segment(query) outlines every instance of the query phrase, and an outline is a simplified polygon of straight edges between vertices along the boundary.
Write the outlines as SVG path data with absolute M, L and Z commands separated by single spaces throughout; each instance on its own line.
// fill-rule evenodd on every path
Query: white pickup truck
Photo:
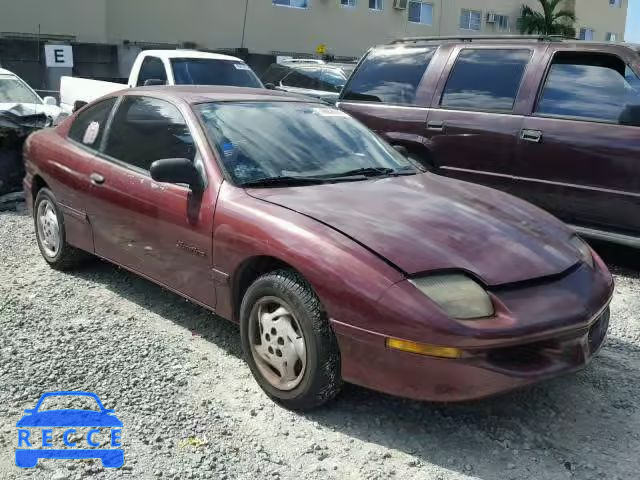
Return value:
M 243 60 L 232 56 L 188 50 L 148 50 L 140 53 L 134 62 L 127 84 L 65 76 L 61 78 L 60 93 L 60 106 L 65 114 L 69 114 L 84 105 L 107 94 L 127 88 L 154 85 L 223 85 L 264 88 L 261 82 L 254 72 Z

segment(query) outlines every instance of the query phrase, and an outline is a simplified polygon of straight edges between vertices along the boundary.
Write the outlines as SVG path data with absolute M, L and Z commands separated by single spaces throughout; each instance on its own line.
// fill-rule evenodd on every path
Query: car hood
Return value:
M 29 116 L 43 114 L 48 116 L 55 120 L 60 115 L 61 111 L 60 107 L 52 105 L 48 105 L 37 103 L 0 103 L 0 112 L 7 111 L 18 116 Z
M 572 231 L 549 214 L 513 196 L 484 187 L 431 174 L 386 178 L 365 181 L 284 188 L 248 189 L 250 195 L 308 216 L 341 232 L 392 264 L 409 276 L 433 270 L 460 269 L 470 272 L 488 285 L 501 285 L 562 273 L 580 260 L 579 254 L 568 241 Z
M 78 410 L 50 410 L 29 415 L 23 416 L 16 424 L 17 427 L 123 427 L 122 423 L 116 416 L 96 411 Z

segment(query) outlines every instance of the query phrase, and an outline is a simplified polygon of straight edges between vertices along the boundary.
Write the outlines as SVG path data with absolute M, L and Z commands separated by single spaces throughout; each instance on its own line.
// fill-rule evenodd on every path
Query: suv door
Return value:
M 409 149 L 412 156 L 418 160 L 428 163 L 425 131 L 428 109 L 443 60 L 446 59 L 446 52 L 436 56 L 438 45 L 409 45 L 400 47 L 391 45 L 371 50 L 358 66 L 341 92 L 338 107 L 357 118 L 392 144 L 404 145 Z
M 151 179 L 149 169 L 154 161 L 167 158 L 187 158 L 195 163 L 203 178 L 207 178 L 206 168 L 192 134 L 195 124 L 189 125 L 178 108 L 167 101 L 145 96 L 126 95 L 116 108 L 95 167 L 93 192 L 89 215 L 93 229 L 96 254 L 139 273 L 211 307 L 215 307 L 215 293 L 211 275 L 213 219 L 218 186 L 209 185 L 202 195 L 196 195 L 186 186 L 158 183 Z
M 525 100 L 529 92 L 521 87 L 525 81 L 528 71 L 543 56 L 536 44 L 522 44 L 509 46 L 457 46 L 444 70 L 442 79 L 436 91 L 427 123 L 427 135 L 429 139 L 434 162 L 441 174 L 483 184 L 509 191 L 512 185 L 511 177 L 516 156 L 517 137 L 522 127 Z
M 565 221 L 592 228 L 640 234 L 640 67 L 636 55 L 624 47 L 613 47 L 608 51 L 596 46 L 579 51 L 569 45 L 561 44 L 551 48 L 548 55 L 549 66 L 540 80 L 542 85 L 531 116 L 525 118 L 519 144 L 520 158 L 518 163 L 516 193 L 561 217 Z

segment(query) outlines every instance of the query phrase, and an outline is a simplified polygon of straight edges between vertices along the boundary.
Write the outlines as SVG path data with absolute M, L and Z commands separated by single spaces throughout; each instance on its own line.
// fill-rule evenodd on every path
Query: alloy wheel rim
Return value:
M 306 346 L 300 325 L 290 307 L 282 300 L 276 297 L 263 297 L 255 303 L 251 313 L 249 327 L 249 335 L 252 356 L 262 376 L 275 388 L 282 391 L 290 391 L 297 387 L 301 382 L 306 370 Z
M 43 250 L 45 254 L 48 258 L 53 258 L 58 254 L 61 242 L 60 235 L 60 230 L 57 216 L 52 201 L 45 199 L 39 203 L 37 213 L 38 236 Z

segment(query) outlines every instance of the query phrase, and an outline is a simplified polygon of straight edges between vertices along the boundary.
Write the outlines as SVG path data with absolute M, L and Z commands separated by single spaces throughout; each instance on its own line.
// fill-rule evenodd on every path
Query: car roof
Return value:
M 185 85 L 183 86 L 162 86 L 142 87 L 124 90 L 118 93 L 125 95 L 145 94 L 148 95 L 156 94 L 165 98 L 181 101 L 191 104 L 205 103 L 210 102 L 223 102 L 260 101 L 323 103 L 321 100 L 299 95 L 265 89 L 256 88 L 225 86 L 207 86 Z
M 145 50 L 143 53 L 147 56 L 154 56 L 162 58 L 182 58 L 205 59 L 225 60 L 232 61 L 243 61 L 240 58 L 228 55 L 194 50 L 186 50 L 178 49 L 176 50 Z
M 16 74 L 8 70 L 0 68 L 0 75 L 4 75 L 17 76 Z
M 410 37 L 397 39 L 387 44 L 374 46 L 374 50 L 383 49 L 395 49 L 404 47 L 453 44 L 478 45 L 489 45 L 496 46 L 528 44 L 566 44 L 579 50 L 581 46 L 612 47 L 618 46 L 632 49 L 638 52 L 638 46 L 633 44 L 622 42 L 590 41 L 575 39 L 563 38 L 559 36 L 523 35 L 475 35 L 471 36 L 431 37 Z

